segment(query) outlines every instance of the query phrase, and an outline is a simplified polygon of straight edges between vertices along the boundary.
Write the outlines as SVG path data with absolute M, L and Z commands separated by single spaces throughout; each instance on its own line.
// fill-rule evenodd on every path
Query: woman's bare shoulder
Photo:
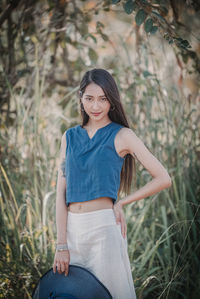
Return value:
M 120 132 L 120 137 L 126 139 L 132 138 L 136 137 L 139 138 L 136 134 L 132 128 L 124 127 L 123 128 L 122 127 L 120 131 L 119 134 Z

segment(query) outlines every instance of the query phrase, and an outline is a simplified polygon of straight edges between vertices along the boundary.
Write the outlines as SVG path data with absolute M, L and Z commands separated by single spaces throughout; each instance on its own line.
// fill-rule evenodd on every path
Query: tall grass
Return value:
M 122 79 L 129 75 L 129 83 L 121 89 L 123 103 L 132 124 L 132 128 L 156 157 L 164 164 L 172 178 L 173 183 L 172 187 L 150 197 L 124 207 L 128 229 L 128 248 L 134 283 L 138 298 L 190 298 L 195 299 L 199 297 L 200 283 L 199 262 L 200 258 L 199 219 L 199 162 L 197 158 L 198 152 L 199 138 L 196 125 L 197 113 L 196 106 L 192 107 L 177 93 L 167 91 L 163 93 L 161 84 L 155 75 L 145 77 L 141 74 L 134 72 L 131 66 L 124 70 L 120 70 Z M 60 109 L 52 97 L 51 102 L 45 93 L 46 88 L 45 73 L 41 72 L 38 63 L 30 79 L 33 83 L 32 93 L 28 95 L 25 87 L 19 92 L 8 85 L 17 113 L 14 127 L 5 127 L 1 129 L 1 146 L 4 150 L 1 155 L 0 174 L 1 235 L 0 250 L 0 298 L 31 298 L 32 291 L 40 276 L 52 266 L 55 251 L 54 242 L 56 236 L 55 209 L 57 166 L 57 161 L 60 145 L 61 135 L 69 125 L 73 125 L 80 120 L 77 112 L 71 117 L 75 101 L 73 95 L 65 107 Z M 138 162 L 137 167 L 137 188 L 143 186 L 150 178 L 149 173 Z
M 138 298 L 199 298 L 200 284 L 200 219 L 199 184 L 200 162 L 198 158 L 199 151 L 198 118 L 199 113 L 196 106 L 189 103 L 175 91 L 161 91 L 165 89 L 153 74 L 148 80 L 134 72 L 133 77 L 137 83 L 134 87 L 136 96 L 142 90 L 143 97 L 136 97 L 135 106 L 140 106 L 140 110 L 133 120 L 135 131 L 154 154 L 166 167 L 172 179 L 172 187 L 150 197 L 126 207 L 126 214 L 128 226 L 129 255 L 131 259 L 133 276 Z M 138 162 L 137 179 L 138 188 L 146 183 L 149 179 L 147 172 Z M 142 118 L 143 112 L 146 117 Z

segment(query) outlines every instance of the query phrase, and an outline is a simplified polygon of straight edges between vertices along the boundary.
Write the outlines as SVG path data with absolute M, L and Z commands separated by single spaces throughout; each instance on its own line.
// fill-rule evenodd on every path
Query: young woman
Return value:
M 79 91 L 82 123 L 66 130 L 62 137 L 60 156 L 60 167 L 58 171 L 56 206 L 57 242 L 53 268 L 54 272 L 63 273 L 68 274 L 69 264 L 76 264 L 84 267 L 93 273 L 108 289 L 114 299 L 132 299 L 136 298 L 127 246 L 127 228 L 123 208 L 126 205 L 156 193 L 171 186 L 171 180 L 167 171 L 163 166 L 152 154 L 129 126 L 120 98 L 119 92 L 115 80 L 108 71 L 96 68 L 85 73 L 81 81 Z M 154 178 L 141 188 L 133 193 L 129 194 L 133 171 L 134 159 L 138 159 Z M 118 195 L 122 189 L 127 196 L 118 201 Z

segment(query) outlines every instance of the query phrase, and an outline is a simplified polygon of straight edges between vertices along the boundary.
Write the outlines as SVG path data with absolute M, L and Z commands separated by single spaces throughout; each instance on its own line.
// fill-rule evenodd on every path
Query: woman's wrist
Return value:
M 116 202 L 115 201 L 114 206 L 119 206 L 121 209 L 123 206 L 121 200 L 120 200 Z
M 64 244 L 62 244 L 56 243 L 56 250 L 59 251 L 69 250 L 68 247 L 68 245 L 66 241 Z

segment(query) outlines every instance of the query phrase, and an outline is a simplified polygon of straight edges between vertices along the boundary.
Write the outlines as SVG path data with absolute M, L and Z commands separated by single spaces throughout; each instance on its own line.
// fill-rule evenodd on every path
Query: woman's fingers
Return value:
M 64 270 L 64 269 L 63 265 L 64 267 L 63 262 L 64 261 L 60 262 L 60 266 L 58 272 L 60 275 Z
M 60 275 L 61 273 L 61 265 L 58 261 L 57 266 L 57 270 Z
M 124 239 L 126 236 L 126 222 L 122 216 L 120 219 L 116 220 L 117 224 L 120 224 L 121 229 L 121 233 Z
M 68 252 L 58 253 L 56 251 L 56 255 L 53 266 L 53 272 L 56 273 L 56 269 L 59 274 L 65 273 L 65 277 L 68 273 L 69 265 L 70 255 L 69 257 L 69 252 L 67 251 Z
M 66 276 L 67 274 L 68 276 L 69 265 L 67 262 L 65 265 L 65 272 L 64 270 Z
M 120 211 L 114 211 L 116 223 L 118 224 L 121 223 L 121 216 L 119 212 Z
M 64 272 L 67 273 L 68 273 L 68 266 L 67 268 L 68 263 L 66 262 L 67 263 L 63 262 L 59 262 L 61 263 L 57 262 L 56 265 L 53 266 L 53 270 L 54 274 L 56 272 L 56 268 L 57 268 L 57 272 L 60 274 Z
M 124 238 L 126 238 L 127 230 L 126 220 L 125 222 L 124 220 Z
M 61 263 L 60 271 L 61 273 L 65 271 L 65 264 L 63 260 Z
M 59 261 L 55 259 L 53 266 L 53 271 L 55 274 L 57 269 L 58 271 L 58 267 Z
M 123 211 L 121 207 L 119 205 L 115 204 L 113 210 L 114 208 L 115 219 L 116 217 L 116 223 L 119 224 L 120 222 L 121 228 L 121 232 L 123 237 L 125 238 L 127 233 L 127 228 L 126 221 L 124 216 Z
M 123 218 L 121 218 L 121 225 L 122 235 L 125 239 L 125 222 Z
M 121 231 L 123 238 L 125 238 L 127 233 L 127 227 L 125 218 L 122 216 L 121 217 L 120 221 L 121 227 Z

